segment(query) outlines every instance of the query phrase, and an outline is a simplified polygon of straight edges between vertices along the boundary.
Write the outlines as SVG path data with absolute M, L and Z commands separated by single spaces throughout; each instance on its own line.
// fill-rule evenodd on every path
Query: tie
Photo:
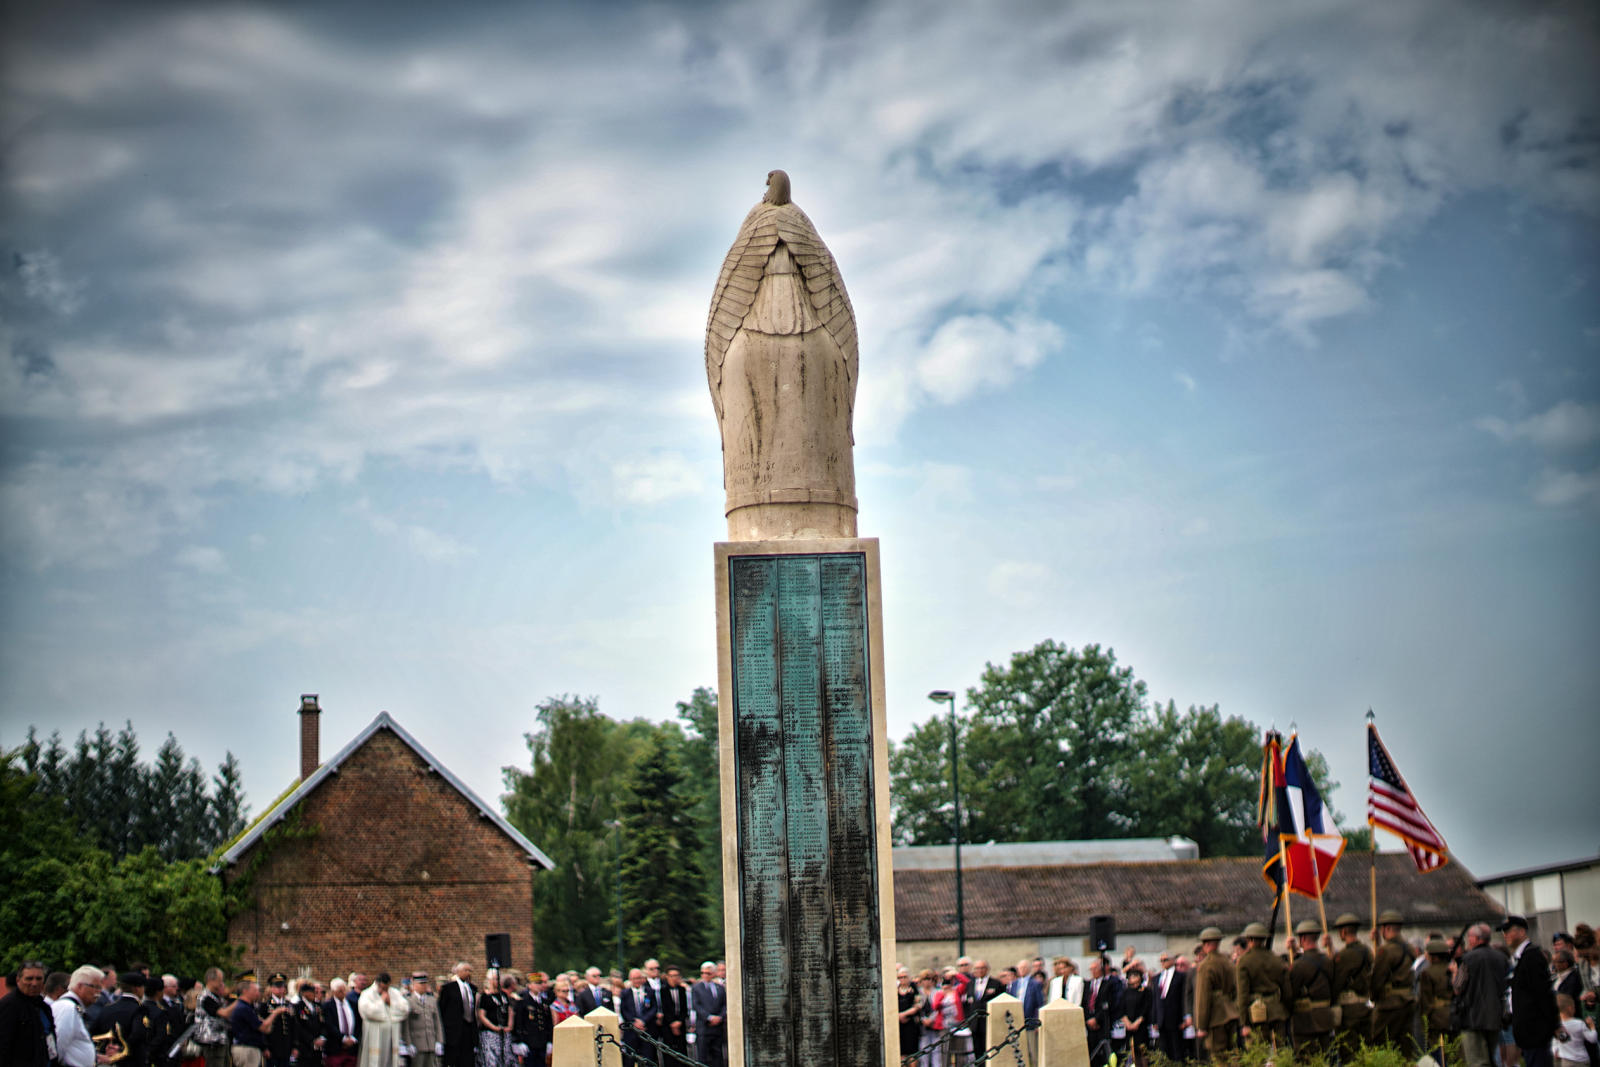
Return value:
M 349 1009 L 346 1001 L 341 997 L 337 1002 L 337 1008 L 340 1020 L 341 1035 L 346 1037 L 351 1036 L 351 1031 L 349 1019 L 347 1013 Z
M 1090 1009 L 1093 1010 L 1095 1006 L 1100 980 L 1096 979 L 1091 991 L 1090 1004 Z

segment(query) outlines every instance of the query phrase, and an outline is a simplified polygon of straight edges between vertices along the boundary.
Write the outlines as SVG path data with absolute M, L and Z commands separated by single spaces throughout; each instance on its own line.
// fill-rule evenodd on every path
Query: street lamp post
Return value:
M 962 834 L 960 801 L 958 740 L 955 701 L 956 693 L 948 690 L 934 690 L 927 695 L 931 701 L 948 703 L 950 712 L 951 767 L 953 796 L 954 854 L 958 956 L 965 956 L 964 894 L 961 856 Z

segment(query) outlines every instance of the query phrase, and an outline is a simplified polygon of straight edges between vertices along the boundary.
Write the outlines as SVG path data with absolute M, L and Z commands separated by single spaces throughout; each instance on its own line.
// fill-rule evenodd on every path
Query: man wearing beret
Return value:
M 1559 1022 L 1550 975 L 1549 960 L 1543 950 L 1529 939 L 1527 921 L 1522 915 L 1507 915 L 1501 926 L 1510 955 L 1507 983 L 1512 1034 L 1527 1067 L 1552 1067 L 1551 1043 Z

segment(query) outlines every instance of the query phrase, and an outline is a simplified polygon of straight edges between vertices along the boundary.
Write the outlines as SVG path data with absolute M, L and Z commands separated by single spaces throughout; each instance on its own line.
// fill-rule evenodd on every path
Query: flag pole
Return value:
M 1284 878 L 1284 886 L 1282 892 L 1282 897 L 1284 905 L 1286 940 L 1286 950 L 1293 956 L 1292 911 L 1290 897 L 1292 893 L 1289 883 L 1284 843 L 1280 834 L 1280 868 L 1283 872 Z
M 1369 866 L 1370 912 L 1372 919 L 1371 936 L 1376 937 L 1377 927 L 1377 892 L 1375 859 L 1377 850 L 1376 843 L 1376 827 L 1372 821 L 1369 808 Z M 1374 726 L 1375 716 L 1370 706 L 1366 714 L 1369 736 Z

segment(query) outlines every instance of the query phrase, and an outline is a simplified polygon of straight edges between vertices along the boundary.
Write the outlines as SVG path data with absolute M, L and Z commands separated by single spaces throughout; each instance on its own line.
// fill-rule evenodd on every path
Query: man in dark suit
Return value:
M 1119 1041 L 1112 1036 L 1122 992 L 1122 981 L 1108 970 L 1104 957 L 1092 959 L 1090 964 L 1091 978 L 1086 989 L 1084 1009 L 1092 1067 L 1101 1067 L 1118 1048 Z
M 1185 1026 L 1189 1024 L 1186 1008 L 1186 974 L 1178 970 L 1171 953 L 1163 952 L 1160 957 L 1161 969 L 1155 979 L 1152 994 L 1152 1022 L 1157 1028 L 1157 1044 L 1164 1055 L 1176 1063 L 1188 1059 L 1188 1044 L 1182 1037 Z
M 585 974 L 585 982 L 574 995 L 574 1000 L 577 1005 L 579 1015 L 584 1016 L 600 1007 L 615 1011 L 612 995 L 598 967 L 589 967 Z
M 142 996 L 145 980 L 141 972 L 129 970 L 118 977 L 118 998 L 105 1008 L 98 1021 L 102 1031 L 93 1035 L 109 1034 L 126 1052 L 122 1067 L 149 1067 L 151 1050 L 149 1021 L 143 1009 Z
M 990 1001 L 1005 991 L 1003 984 L 989 975 L 989 967 L 986 960 L 980 959 L 973 962 L 973 975 L 963 1007 L 967 1016 L 987 1010 Z M 973 1049 L 975 1053 L 987 1050 L 987 1018 L 978 1018 L 969 1025 L 973 1035 Z
M 349 1004 L 347 997 L 347 986 L 344 980 L 335 978 L 330 985 L 329 996 L 321 1007 L 323 1038 L 323 1060 L 326 1067 L 354 1067 L 358 1053 L 361 1034 L 361 1019 L 358 1011 Z
M 478 1026 L 477 1022 L 478 988 L 470 982 L 474 971 L 469 963 L 461 962 L 456 965 L 453 979 L 442 983 L 438 993 L 438 1005 L 443 1033 L 444 1054 L 442 1058 L 444 1067 L 472 1067 L 477 1044 Z
M 629 971 L 629 985 L 621 994 L 619 1009 L 624 1049 L 623 1060 L 625 1065 L 646 1064 L 656 1067 L 657 1057 L 655 1047 L 645 1038 L 656 1038 L 656 1018 L 659 1010 L 655 995 L 646 982 L 644 971 L 635 967 Z
M 661 1040 L 670 1048 L 687 1057 L 690 1019 L 689 987 L 682 980 L 680 968 L 670 965 L 666 972 L 666 979 L 660 992 L 660 1006 L 663 1030 Z
M 1528 924 L 1524 916 L 1508 914 L 1501 926 L 1510 955 L 1510 968 L 1507 978 L 1511 1004 L 1511 1026 L 1513 1038 L 1521 1053 L 1526 1067 L 1552 1067 L 1551 1043 L 1559 1023 L 1550 974 L 1549 960 L 1543 950 L 1528 938 Z
M 715 980 L 716 965 L 709 961 L 701 965 L 701 979 L 691 988 L 690 1001 L 693 1013 L 697 1061 L 702 1064 L 727 1067 L 726 988 Z

